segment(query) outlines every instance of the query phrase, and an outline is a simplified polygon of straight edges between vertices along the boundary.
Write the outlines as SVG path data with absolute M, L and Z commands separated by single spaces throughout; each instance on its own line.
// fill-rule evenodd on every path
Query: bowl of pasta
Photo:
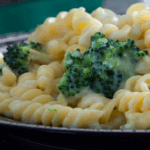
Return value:
M 149 97 L 150 93 L 150 73 L 150 56 L 149 52 L 150 42 L 150 7 L 143 3 L 137 3 L 130 6 L 124 15 L 118 15 L 108 9 L 100 7 L 88 14 L 84 7 L 74 8 L 68 11 L 60 11 L 56 17 L 49 17 L 31 33 L 25 33 L 4 37 L 1 43 L 0 72 L 0 126 L 7 131 L 8 135 L 21 141 L 30 143 L 31 145 L 48 146 L 58 144 L 59 147 L 72 148 L 72 137 L 78 139 L 74 148 L 80 149 L 80 144 L 87 149 L 96 148 L 98 146 L 97 137 L 104 143 L 109 139 L 114 146 L 116 140 L 123 144 L 126 141 L 136 144 L 138 140 L 147 143 L 150 141 L 149 135 L 150 123 L 149 115 L 150 111 L 150 101 Z M 60 141 L 64 135 L 69 142 L 65 143 Z M 104 144 L 100 148 L 104 149 L 108 146 Z M 39 132 L 40 137 L 33 136 Z M 94 138 L 96 143 L 89 141 Z M 47 140 L 41 136 L 47 137 L 51 135 Z M 32 133 L 30 137 L 27 134 Z M 82 138 L 86 139 L 84 143 Z M 59 139 L 60 142 L 55 142 Z

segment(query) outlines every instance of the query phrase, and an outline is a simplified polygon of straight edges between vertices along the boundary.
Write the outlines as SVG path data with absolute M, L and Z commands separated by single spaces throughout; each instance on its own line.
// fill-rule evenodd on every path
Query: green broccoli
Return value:
M 6 64 L 0 63 L 0 76 L 2 76 L 2 70 L 5 65 Z
M 27 72 L 28 72 L 30 66 L 30 62 L 32 61 L 39 64 L 47 64 L 52 60 L 49 55 L 45 54 L 43 51 L 42 45 L 38 43 L 34 42 L 26 43 L 22 41 L 20 44 L 15 44 L 12 46 L 8 46 L 7 48 L 7 52 L 5 56 L 4 54 L 4 62 L 15 72 L 20 75 L 21 74 Z
M 121 42 L 118 40 L 115 41 L 111 39 L 106 39 L 104 34 L 98 32 L 93 36 L 91 38 L 91 45 L 89 49 L 81 56 L 79 48 L 72 52 L 67 52 L 65 55 L 64 67 L 67 69 L 57 86 L 66 97 L 74 96 L 78 94 L 86 88 L 96 93 L 100 93 L 104 95 L 104 96 L 108 98 L 112 98 L 114 93 L 123 86 L 124 82 L 130 77 L 136 74 L 135 67 L 140 59 L 146 55 L 147 55 L 147 51 L 142 51 L 137 47 L 135 45 L 133 40 L 129 39 L 123 42 Z

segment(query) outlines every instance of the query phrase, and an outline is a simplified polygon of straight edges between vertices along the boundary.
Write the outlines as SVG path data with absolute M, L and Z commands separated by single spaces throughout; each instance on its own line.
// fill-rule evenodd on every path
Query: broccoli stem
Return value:
M 30 49 L 30 53 L 28 57 L 29 60 L 40 64 L 47 64 L 55 60 L 50 56 L 50 55 L 42 53 L 32 49 Z

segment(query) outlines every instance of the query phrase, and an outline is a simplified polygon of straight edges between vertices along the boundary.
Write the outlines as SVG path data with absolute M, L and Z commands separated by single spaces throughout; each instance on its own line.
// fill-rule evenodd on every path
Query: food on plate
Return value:
M 84 7 L 74 8 L 68 11 L 62 11 L 55 17 L 50 17 L 45 20 L 44 23 L 35 28 L 35 29 L 29 37 L 27 43 L 23 42 L 7 47 L 7 53 L 3 56 L 1 53 L 0 62 L 0 114 L 7 117 L 25 122 L 44 125 L 48 126 L 63 127 L 102 129 L 150 129 L 150 120 L 148 116 L 150 111 L 150 7 L 143 3 L 137 3 L 130 6 L 124 15 L 116 15 L 113 11 L 100 7 L 90 13 L 86 12 Z

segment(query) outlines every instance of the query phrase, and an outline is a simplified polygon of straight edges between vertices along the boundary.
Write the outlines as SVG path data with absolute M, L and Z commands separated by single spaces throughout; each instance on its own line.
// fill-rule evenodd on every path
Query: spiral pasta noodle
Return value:
M 114 96 L 114 98 L 116 101 L 116 105 L 119 111 L 124 112 L 124 113 L 128 111 L 133 112 L 141 112 L 139 113 L 147 111 L 150 109 L 150 104 L 149 106 L 150 101 L 149 99 L 150 93 L 148 92 L 132 92 L 128 90 L 123 89 L 118 91 L 117 91 Z
M 84 109 L 78 108 L 72 109 L 72 108 L 67 106 L 63 106 L 59 104 L 50 104 L 46 103 L 45 105 L 41 105 L 40 103 L 34 103 L 30 101 L 26 101 L 22 102 L 16 100 L 11 103 L 10 103 L 9 107 L 13 114 L 13 117 L 16 119 L 24 121 L 31 121 L 34 123 L 41 123 L 45 125 L 51 125 L 59 127 L 60 126 L 69 127 L 73 126 L 82 128 L 83 127 L 91 127 L 91 128 L 95 127 L 100 128 L 100 126 L 98 122 L 99 118 L 104 114 L 100 111 L 91 109 Z
M 146 129 L 144 130 L 150 129 L 150 118 L 149 120 L 150 111 L 147 111 L 143 113 L 137 112 L 131 112 L 129 111 L 125 113 L 125 115 L 127 119 L 127 123 L 124 125 L 120 126 L 120 128 L 125 130 L 128 129 L 126 130 L 131 129 L 139 129 L 137 130 L 142 129 Z

